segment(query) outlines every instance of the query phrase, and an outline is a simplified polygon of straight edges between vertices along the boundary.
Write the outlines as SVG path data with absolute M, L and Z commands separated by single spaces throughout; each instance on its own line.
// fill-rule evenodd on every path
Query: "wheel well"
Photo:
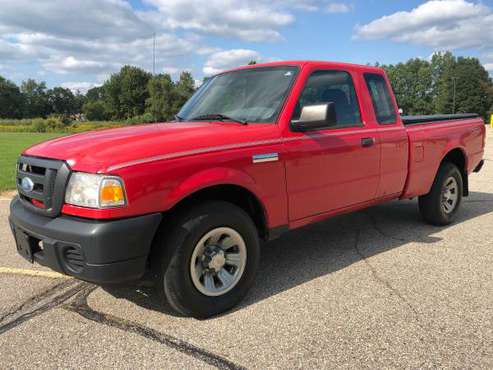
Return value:
M 264 239 L 268 239 L 268 230 L 265 212 L 263 206 L 257 197 L 250 191 L 240 186 L 234 185 L 217 185 L 197 191 L 178 202 L 171 210 L 165 212 L 165 220 L 167 215 L 171 214 L 179 210 L 193 206 L 200 202 L 212 200 L 220 200 L 229 202 L 237 206 L 242 209 L 251 217 L 257 228 L 260 238 Z
M 469 195 L 468 180 L 466 165 L 466 158 L 463 151 L 458 148 L 452 150 L 443 158 L 442 162 L 448 162 L 452 163 L 456 165 L 460 171 L 462 175 L 464 188 L 463 191 L 463 195 L 465 196 Z

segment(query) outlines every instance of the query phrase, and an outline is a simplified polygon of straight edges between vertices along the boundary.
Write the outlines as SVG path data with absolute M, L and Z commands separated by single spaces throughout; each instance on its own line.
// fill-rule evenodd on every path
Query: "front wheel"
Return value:
M 462 175 L 457 166 L 449 162 L 445 162 L 440 167 L 431 189 L 429 193 L 423 196 L 419 197 L 419 206 L 420 212 L 425 221 L 431 224 L 439 226 L 447 225 L 452 222 L 461 203 L 463 191 L 463 180 Z
M 255 225 L 247 213 L 230 203 L 217 201 L 204 203 L 185 212 L 176 220 L 176 224 L 164 238 L 163 243 L 160 247 L 168 253 L 163 253 L 158 266 L 160 270 L 157 275 L 157 287 L 174 310 L 183 315 L 204 318 L 218 314 L 235 306 L 247 293 L 253 283 L 259 260 L 259 246 L 258 235 Z M 169 253 L 171 249 L 175 253 Z

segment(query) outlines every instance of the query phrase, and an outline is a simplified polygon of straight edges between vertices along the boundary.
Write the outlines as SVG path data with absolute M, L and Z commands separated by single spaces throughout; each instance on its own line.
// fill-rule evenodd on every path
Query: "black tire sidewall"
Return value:
M 246 294 L 253 283 L 259 260 L 260 250 L 256 227 L 250 217 L 241 209 L 231 204 L 224 202 L 208 202 L 193 209 L 183 217 L 175 229 L 165 248 L 175 246 L 176 249 L 164 274 L 162 282 L 165 295 L 171 305 L 183 314 L 203 318 L 228 310 L 239 302 Z M 190 274 L 190 260 L 197 243 L 206 233 L 218 227 L 228 227 L 233 229 L 241 235 L 246 245 L 247 251 L 247 262 L 241 279 L 233 289 L 223 295 L 213 297 L 204 295 L 195 287 Z
M 437 225 L 446 225 L 451 223 L 461 205 L 463 193 L 463 180 L 462 175 L 456 165 L 446 162 L 440 166 L 440 168 L 431 190 L 430 193 L 425 196 L 420 198 L 420 210 L 427 222 Z M 449 213 L 445 212 L 442 207 L 442 195 L 446 180 L 450 177 L 454 177 L 458 185 L 458 197 L 457 202 L 453 211 Z

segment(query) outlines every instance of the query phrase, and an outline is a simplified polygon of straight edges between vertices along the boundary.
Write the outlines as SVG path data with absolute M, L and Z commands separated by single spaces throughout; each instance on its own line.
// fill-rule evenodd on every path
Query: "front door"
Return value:
M 380 173 L 380 149 L 378 145 L 378 131 L 374 128 L 367 128 L 362 124 L 360 105 L 354 88 L 353 77 L 349 72 L 337 70 L 318 70 L 311 73 L 300 96 L 292 120 L 298 119 L 304 105 L 314 105 L 331 102 L 335 103 L 337 124 L 329 129 L 324 129 L 300 133 L 291 131 L 285 139 L 285 153 L 286 175 L 290 222 L 304 218 L 333 211 L 375 199 Z

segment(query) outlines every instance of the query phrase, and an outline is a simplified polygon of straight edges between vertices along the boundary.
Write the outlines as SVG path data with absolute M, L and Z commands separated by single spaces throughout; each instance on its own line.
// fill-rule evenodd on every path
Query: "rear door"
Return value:
M 322 69 L 313 68 L 306 81 L 291 119 L 295 120 L 299 118 L 303 106 L 334 102 L 336 107 L 337 123 L 334 127 L 301 133 L 290 131 L 286 134 L 285 142 L 286 176 L 290 221 L 338 210 L 375 199 L 379 176 L 380 151 L 378 145 L 377 129 L 366 127 L 362 119 L 360 107 L 362 103 L 355 89 L 361 82 L 357 73 L 346 70 Z
M 380 139 L 381 161 L 381 174 L 377 194 L 377 198 L 382 198 L 395 196 L 402 193 L 408 173 L 408 135 L 403 125 L 397 112 L 397 105 L 392 97 L 390 85 L 383 74 L 377 73 L 364 73 L 364 77 L 366 88 L 371 99 L 372 112 L 368 117 L 368 121 L 376 125 L 378 129 Z

